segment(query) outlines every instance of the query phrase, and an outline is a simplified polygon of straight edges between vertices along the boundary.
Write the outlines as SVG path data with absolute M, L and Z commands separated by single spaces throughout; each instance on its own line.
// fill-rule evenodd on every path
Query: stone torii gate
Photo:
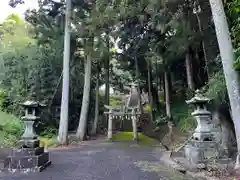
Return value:
M 137 120 L 140 114 L 138 110 L 140 109 L 138 108 L 139 102 L 137 88 L 136 89 L 137 85 L 133 83 L 131 83 L 131 88 L 128 90 L 130 91 L 127 99 L 124 104 L 125 108 L 118 108 L 110 106 L 105 105 L 104 107 L 109 110 L 107 111 L 109 112 L 104 112 L 104 114 L 108 115 L 108 131 L 107 136 L 110 141 L 112 139 L 113 129 L 113 120 L 116 119 L 120 119 L 123 121 L 124 119 L 133 121 L 132 122 L 133 134 L 133 139 L 137 141 L 139 140 L 138 135 Z

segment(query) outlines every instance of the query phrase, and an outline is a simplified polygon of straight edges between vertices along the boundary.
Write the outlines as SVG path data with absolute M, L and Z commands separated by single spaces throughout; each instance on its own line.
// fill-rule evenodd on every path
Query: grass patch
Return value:
M 133 141 L 133 133 L 131 132 L 119 132 L 115 134 L 113 134 L 113 138 L 111 138 L 115 141 Z M 159 144 L 159 142 L 149 137 L 142 134 L 143 133 L 138 133 L 139 141 L 142 144 Z

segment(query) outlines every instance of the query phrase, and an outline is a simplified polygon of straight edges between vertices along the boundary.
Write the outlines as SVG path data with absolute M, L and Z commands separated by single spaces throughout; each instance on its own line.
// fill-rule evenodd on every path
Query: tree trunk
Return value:
M 151 66 L 149 61 L 147 59 L 147 63 L 148 77 L 148 95 L 150 107 L 150 121 L 153 122 L 153 109 L 152 111 L 153 107 L 152 92 L 152 87 L 151 74 L 151 70 L 150 66 Z
M 165 80 L 165 72 L 162 76 L 163 92 L 163 96 L 164 94 L 163 101 L 166 102 L 166 93 Z
M 110 103 L 110 92 L 109 77 L 109 70 L 110 56 L 109 47 L 110 49 L 109 44 L 109 35 L 107 32 L 107 52 L 108 50 L 107 58 L 105 60 L 105 68 L 104 66 L 105 70 L 105 105 L 109 105 Z
M 85 73 L 84 84 L 84 88 L 82 102 L 80 118 L 76 136 L 79 140 L 83 141 L 84 139 L 85 133 L 86 131 L 87 117 L 89 105 L 90 86 L 91 82 L 91 66 L 92 56 L 91 51 L 87 56 L 85 62 Z
M 137 85 L 138 97 L 140 113 L 143 114 L 144 112 L 142 104 L 141 94 L 140 87 L 140 73 L 139 72 L 138 61 L 136 57 L 134 58 L 135 62 L 136 73 Z
M 165 100 L 166 110 L 166 114 L 170 119 L 171 117 L 171 112 L 170 97 L 170 85 L 169 78 L 170 80 L 168 72 L 166 72 L 164 73 L 165 89 Z
M 186 68 L 187 80 L 188 88 L 192 90 L 194 90 L 194 83 L 193 78 L 192 65 L 192 61 L 191 56 L 189 52 L 189 50 L 186 54 L 185 59 Z
M 63 65 L 63 78 L 62 91 L 61 108 L 60 119 L 58 136 L 58 140 L 59 144 L 63 145 L 68 143 L 67 135 L 68 137 L 68 116 L 69 96 L 69 69 L 70 49 L 70 28 L 71 8 L 71 2 L 72 1 L 68 0 L 66 2 L 66 12 L 65 27 L 64 46 Z
M 234 58 L 233 48 L 228 27 L 228 25 L 226 17 L 224 10 L 223 4 L 221 0 L 210 0 L 210 3 L 212 11 L 217 37 L 222 61 L 225 78 L 232 112 L 232 118 L 234 123 L 236 136 L 237 141 L 238 153 L 236 161 L 236 168 L 240 168 L 240 114 L 240 86 L 239 82 L 238 75 L 234 69 L 233 70 Z
M 95 116 L 93 125 L 91 133 L 92 135 L 96 135 L 97 131 L 97 127 L 99 119 L 99 66 L 97 69 L 96 87 L 96 92 L 95 107 Z
M 208 60 L 207 57 L 206 48 L 204 39 L 202 39 L 201 42 L 202 47 L 204 56 L 205 66 L 205 70 L 207 78 L 208 81 L 209 75 Z M 204 37 L 204 34 L 203 34 L 201 21 L 199 16 L 197 12 L 196 15 L 199 27 L 199 31 L 202 37 Z

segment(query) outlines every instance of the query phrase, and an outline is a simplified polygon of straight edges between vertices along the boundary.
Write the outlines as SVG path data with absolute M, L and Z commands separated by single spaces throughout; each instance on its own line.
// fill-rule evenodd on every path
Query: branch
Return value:
M 14 8 L 19 4 L 24 4 L 24 0 L 10 0 L 9 3 L 10 6 Z

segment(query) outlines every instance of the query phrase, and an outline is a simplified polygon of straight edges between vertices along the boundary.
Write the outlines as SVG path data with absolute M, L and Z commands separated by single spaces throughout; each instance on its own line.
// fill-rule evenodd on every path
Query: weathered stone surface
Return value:
M 37 139 L 22 139 L 24 140 L 20 140 L 19 143 L 23 144 L 23 147 L 26 148 L 35 148 L 39 147 L 40 143 L 41 142 Z
M 204 151 L 202 149 L 188 144 L 188 145 L 185 146 L 185 156 L 189 162 L 195 164 L 200 163 L 204 161 Z
M 38 171 L 43 167 L 41 166 L 45 166 L 45 164 L 49 162 L 49 154 L 50 153 L 46 152 L 39 155 L 32 155 L 24 156 L 24 154 L 22 154 L 18 153 L 14 155 L 16 156 L 8 156 L 4 161 L 4 169 L 11 171 L 15 169 L 22 171 L 22 170 L 24 171 L 26 169 L 31 169 L 34 171 Z M 26 151 L 25 152 L 26 154 Z
M 35 148 L 29 148 L 13 149 L 11 150 L 9 156 L 19 156 L 17 157 L 22 156 L 35 156 L 40 155 L 44 153 L 44 147 L 39 147 Z

